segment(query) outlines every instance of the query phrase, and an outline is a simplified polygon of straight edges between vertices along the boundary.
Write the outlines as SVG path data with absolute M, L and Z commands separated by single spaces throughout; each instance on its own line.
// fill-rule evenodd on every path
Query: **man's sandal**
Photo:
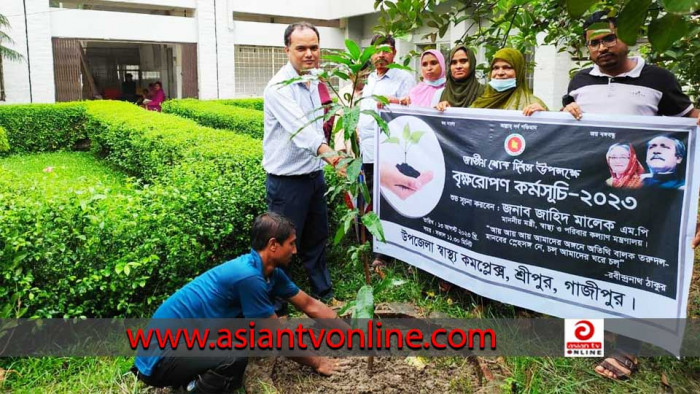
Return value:
M 615 350 L 610 356 L 600 362 L 595 368 L 595 372 L 602 376 L 615 380 L 619 380 L 621 381 L 629 379 L 638 369 L 638 361 L 636 357 L 620 350 Z M 606 372 L 612 372 L 613 376 L 608 375 Z M 600 367 L 604 370 L 599 371 L 598 367 Z

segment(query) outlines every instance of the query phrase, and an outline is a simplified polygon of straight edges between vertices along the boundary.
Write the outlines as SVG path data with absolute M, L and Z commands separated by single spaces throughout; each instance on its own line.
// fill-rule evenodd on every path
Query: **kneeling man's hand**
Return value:
M 318 373 L 325 376 L 329 376 L 335 373 L 340 372 L 346 369 L 353 361 L 349 359 L 333 359 L 325 357 L 317 357 L 317 364 L 315 369 Z

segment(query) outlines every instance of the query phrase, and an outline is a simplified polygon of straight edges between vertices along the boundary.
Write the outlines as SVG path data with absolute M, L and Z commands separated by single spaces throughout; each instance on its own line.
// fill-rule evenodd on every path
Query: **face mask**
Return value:
M 438 87 L 442 85 L 446 82 L 446 78 L 441 78 L 433 81 L 425 80 L 424 78 L 423 82 L 429 85 L 434 87 Z
M 516 78 L 511 78 L 509 79 L 492 79 L 489 81 L 489 85 L 498 92 L 502 92 L 516 87 Z

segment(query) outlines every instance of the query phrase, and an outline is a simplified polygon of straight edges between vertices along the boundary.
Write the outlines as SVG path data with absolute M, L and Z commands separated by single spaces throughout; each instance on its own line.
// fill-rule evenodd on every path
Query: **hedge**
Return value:
M 70 149 L 80 140 L 87 137 L 85 126 L 87 119 L 85 108 L 81 103 L 63 103 L 57 104 L 5 105 L 0 107 L 0 126 L 6 130 L 11 153 L 43 152 Z
M 146 316 L 164 299 L 200 272 L 249 250 L 249 229 L 255 216 L 265 210 L 264 173 L 262 169 L 260 141 L 228 132 L 210 129 L 175 116 L 148 112 L 127 103 L 102 101 L 83 104 L 88 120 L 86 126 L 95 151 L 109 162 L 140 178 L 127 185 L 132 192 L 115 194 L 97 187 L 73 192 L 61 198 L 40 201 L 15 188 L 11 180 L 0 181 L 0 259 L 5 262 L 0 287 L 0 299 L 8 300 L 0 310 L 1 317 L 16 317 L 24 310 L 26 316 Z
M 18 187 L 9 174 L 0 174 L 0 257 L 3 264 L 0 287 L 0 317 L 118 316 L 131 317 L 148 316 L 163 300 L 201 272 L 249 250 L 249 231 L 254 217 L 265 210 L 265 175 L 261 165 L 261 142 L 248 136 L 201 126 L 192 121 L 173 115 L 149 112 L 124 102 L 95 101 L 79 104 L 86 121 L 74 123 L 84 129 L 91 140 L 93 151 L 111 165 L 132 175 L 122 190 L 111 190 L 99 185 L 52 198 L 39 199 Z M 342 206 L 331 203 L 331 218 L 337 220 Z M 13 112 L 25 114 L 36 110 L 23 109 Z M 330 176 L 329 185 L 338 182 L 335 176 Z M 61 106 L 55 106 L 58 113 L 65 109 Z M 45 107 L 35 111 L 50 112 Z
M 214 100 L 214 101 L 222 104 L 240 107 L 245 108 L 254 109 L 260 111 L 264 111 L 264 107 L 263 98 L 259 97 L 260 98 L 248 98 L 228 99 L 224 99 Z
M 178 100 L 168 100 L 163 105 L 163 112 L 173 114 L 194 120 L 198 123 L 202 125 L 219 129 L 228 129 L 242 134 L 246 134 L 255 138 L 262 139 L 263 135 L 263 113 L 260 111 L 236 106 L 226 105 L 213 101 L 202 101 L 194 99 L 182 99 Z
M 10 147 L 8 139 L 6 130 L 1 126 L 0 127 L 0 154 L 3 153 L 10 151 Z

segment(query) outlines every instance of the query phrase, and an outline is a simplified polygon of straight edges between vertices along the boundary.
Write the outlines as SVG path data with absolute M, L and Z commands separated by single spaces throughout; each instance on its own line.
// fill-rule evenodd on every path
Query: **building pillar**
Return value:
M 535 95 L 545 102 L 549 109 L 556 111 L 561 108 L 561 99 L 563 95 L 567 93 L 568 84 L 570 79 L 569 75 L 569 71 L 574 68 L 576 64 L 567 52 L 559 52 L 557 47 L 552 45 L 539 45 L 535 51 L 535 61 L 536 65 L 534 71 L 533 82 Z M 543 33 L 538 36 L 538 42 L 542 42 Z

